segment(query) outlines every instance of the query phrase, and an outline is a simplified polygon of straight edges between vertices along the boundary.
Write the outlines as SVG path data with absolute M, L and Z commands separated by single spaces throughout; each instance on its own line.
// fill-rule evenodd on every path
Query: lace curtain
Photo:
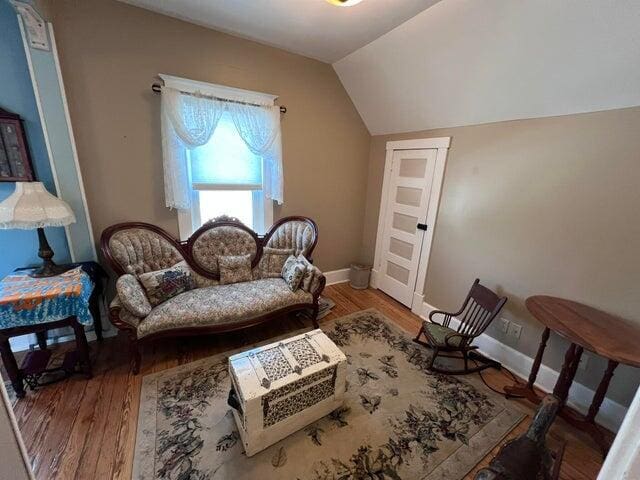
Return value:
M 165 198 L 167 207 L 181 209 L 191 209 L 191 186 L 189 182 L 187 151 L 205 144 L 209 141 L 224 111 L 228 111 L 240 136 L 250 150 L 263 158 L 263 190 L 267 198 L 283 203 L 283 191 L 281 137 L 279 106 L 256 106 L 230 102 L 225 102 L 200 95 L 185 95 L 173 88 L 162 87 L 161 120 L 163 147 L 163 160 L 165 187 Z

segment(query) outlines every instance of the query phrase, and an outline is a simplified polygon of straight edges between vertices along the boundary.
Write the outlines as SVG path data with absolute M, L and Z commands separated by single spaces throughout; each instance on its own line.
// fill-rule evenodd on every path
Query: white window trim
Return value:
M 225 99 L 257 104 L 262 105 L 274 105 L 278 96 L 274 95 L 188 79 L 164 74 L 159 74 L 165 86 L 189 93 L 199 93 Z M 258 194 L 257 190 L 263 186 L 249 185 L 220 186 L 214 188 L 209 185 L 193 185 L 200 190 L 253 190 L 254 219 L 264 218 L 264 224 L 255 225 L 256 232 L 263 235 L 273 222 L 273 201 Z M 195 188 L 192 192 L 192 208 L 188 210 L 178 210 L 178 223 L 180 239 L 185 240 L 200 226 L 200 218 L 198 194 Z
M 194 190 L 202 191 L 215 190 L 217 191 L 222 190 L 227 190 L 231 191 L 238 190 L 248 190 L 257 191 L 262 190 L 263 187 L 262 184 L 225 184 L 195 183 L 191 183 Z

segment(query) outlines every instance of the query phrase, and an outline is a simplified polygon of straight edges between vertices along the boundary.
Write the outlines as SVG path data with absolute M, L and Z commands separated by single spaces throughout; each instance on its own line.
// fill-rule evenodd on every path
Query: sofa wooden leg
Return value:
M 132 360 L 132 367 L 134 375 L 139 374 L 141 363 L 141 356 L 140 345 L 137 338 L 130 337 L 130 348 Z
M 317 319 L 319 312 L 319 306 L 318 302 L 315 302 L 313 307 L 312 318 L 312 323 L 314 328 L 317 329 L 319 328 L 318 319 Z

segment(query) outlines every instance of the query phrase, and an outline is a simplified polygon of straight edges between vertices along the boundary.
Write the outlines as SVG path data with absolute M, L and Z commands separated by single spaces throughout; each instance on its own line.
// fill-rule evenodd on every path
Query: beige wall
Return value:
M 524 326 L 519 342 L 511 341 L 493 325 L 488 333 L 531 357 L 535 355 L 542 327 L 525 310 L 524 299 L 533 294 L 551 294 L 581 301 L 640 323 L 640 107 L 597 113 L 489 124 L 386 136 L 373 136 L 371 145 L 364 236 L 364 260 L 373 261 L 386 141 L 413 138 L 452 136 L 425 290 L 425 300 L 432 305 L 447 309 L 457 308 L 475 277 L 510 298 L 504 316 Z M 638 373 L 627 367 L 620 367 L 612 384 L 609 397 L 622 403 L 629 403 L 638 384 Z M 589 358 L 588 373 L 579 371 L 578 380 L 592 388 L 597 384 L 604 362 Z M 563 342 L 553 337 L 545 363 L 559 370 L 564 349 Z
M 56 32 L 61 63 L 94 232 L 97 240 L 104 228 L 116 222 L 136 220 L 154 223 L 177 235 L 177 214 L 164 207 L 159 111 L 160 97 L 149 90 L 158 73 L 162 73 L 279 95 L 279 103 L 288 107 L 288 113 L 282 117 L 285 187 L 285 204 L 275 211 L 276 217 L 297 214 L 313 217 L 319 225 L 320 239 L 315 256 L 320 268 L 327 270 L 342 268 L 357 257 L 361 245 L 366 177 L 370 135 L 330 65 L 110 0 L 56 0 L 43 4 Z

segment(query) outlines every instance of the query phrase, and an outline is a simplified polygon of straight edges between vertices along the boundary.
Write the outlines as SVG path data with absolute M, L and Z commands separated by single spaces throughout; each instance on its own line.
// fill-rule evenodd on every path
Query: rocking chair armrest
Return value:
M 444 315 L 448 315 L 453 316 L 453 314 L 452 313 L 439 310 L 432 310 L 434 311 L 430 312 L 428 317 L 430 322 L 439 325 L 443 325 L 433 319 L 433 316 L 437 314 Z

